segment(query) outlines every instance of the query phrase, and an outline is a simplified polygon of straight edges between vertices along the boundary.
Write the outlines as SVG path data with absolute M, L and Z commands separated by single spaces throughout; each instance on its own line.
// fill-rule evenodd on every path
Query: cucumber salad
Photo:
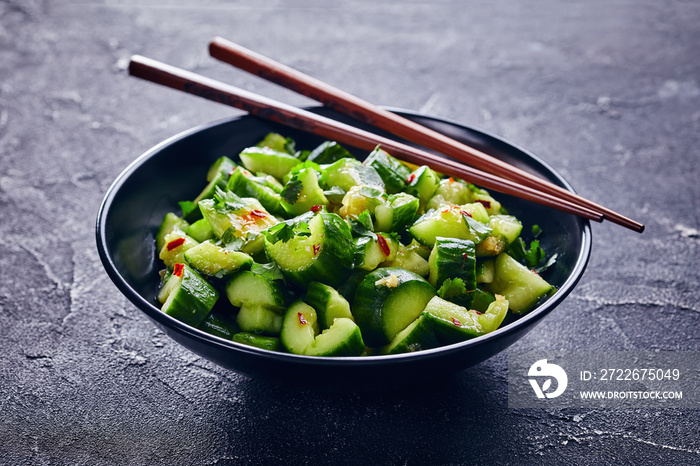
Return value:
M 539 273 L 554 262 L 555 256 L 547 259 L 536 238 L 526 243 L 521 236 L 523 224 L 486 191 L 464 181 L 441 175 L 427 166 L 416 167 L 398 160 L 378 146 L 361 162 L 337 142 L 327 141 L 313 150 L 296 150 L 294 140 L 271 132 L 257 146 L 245 148 L 239 155 L 240 163 L 224 155 L 209 168 L 204 189 L 193 201 L 180 202 L 180 211 L 166 214 L 156 235 L 156 249 L 164 266 L 157 298 L 165 313 L 193 327 L 225 339 L 269 350 L 316 356 L 359 356 L 412 352 L 459 342 L 489 333 L 516 316 L 528 312 L 555 290 Z M 532 226 L 533 239 L 541 232 Z

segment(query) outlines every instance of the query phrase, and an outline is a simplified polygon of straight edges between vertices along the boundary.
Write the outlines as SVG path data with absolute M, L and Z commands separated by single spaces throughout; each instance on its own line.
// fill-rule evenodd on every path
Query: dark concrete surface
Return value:
M 448 1 L 146 1 L 128 0 L 80 1 L 0 0 L 0 417 L 0 464 L 21 464 L 696 464 L 700 463 L 699 411 L 674 409 L 602 410 L 510 410 L 507 405 L 507 353 L 499 355 L 432 389 L 355 394 L 301 392 L 282 389 L 220 369 L 170 341 L 120 295 L 103 270 L 95 248 L 94 223 L 99 203 L 112 181 L 129 162 L 156 143 L 187 128 L 236 113 L 230 109 L 125 76 L 129 56 L 137 52 L 302 106 L 311 102 L 210 59 L 205 46 L 215 34 L 234 40 L 376 103 L 422 111 L 494 132 L 541 156 L 563 174 L 581 194 L 646 223 L 647 231 L 640 235 L 609 223 L 593 224 L 593 252 L 588 269 L 573 294 L 540 325 L 511 349 L 700 351 L 699 193 L 700 77 L 700 3 L 694 1 L 600 0 L 574 2 Z

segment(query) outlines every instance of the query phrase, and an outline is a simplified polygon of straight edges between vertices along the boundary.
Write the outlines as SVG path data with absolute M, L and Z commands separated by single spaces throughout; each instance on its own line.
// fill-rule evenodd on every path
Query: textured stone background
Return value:
M 234 40 L 379 104 L 402 107 L 452 119 L 502 135 L 541 156 L 567 177 L 580 193 L 646 223 L 642 236 L 608 223 L 593 225 L 593 255 L 583 279 L 569 298 L 513 349 L 698 351 L 700 261 L 698 148 L 700 131 L 700 3 L 692 1 L 590 0 L 585 2 L 439 1 L 274 1 L 0 0 L 0 419 L 0 462 L 10 464 L 334 464 L 699 464 L 698 410 L 637 410 L 517 411 L 507 409 L 506 354 L 501 354 L 428 391 L 337 394 L 288 391 L 224 371 L 171 342 L 119 294 L 102 269 L 95 248 L 94 221 L 101 198 L 115 177 L 130 161 L 156 143 L 189 127 L 236 113 L 230 109 L 125 76 L 129 55 L 143 54 L 302 106 L 309 101 L 208 58 L 206 44 L 215 34 Z

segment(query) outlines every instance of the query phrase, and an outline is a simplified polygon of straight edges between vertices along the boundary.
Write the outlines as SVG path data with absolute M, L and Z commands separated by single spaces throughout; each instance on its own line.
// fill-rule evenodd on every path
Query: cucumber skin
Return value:
M 240 309 L 236 317 L 236 323 L 242 331 L 257 334 L 263 334 L 275 336 L 280 334 L 282 323 L 282 315 L 272 308 L 261 305 L 243 305 Z
M 241 331 L 235 323 L 235 322 L 226 317 L 220 315 L 215 311 L 209 313 L 199 326 L 199 329 L 207 333 L 226 339 L 230 340 L 235 333 Z
M 308 285 L 305 302 L 313 307 L 317 312 L 319 321 L 322 328 L 326 329 L 331 327 L 335 319 L 342 317 L 353 319 L 350 306 L 346 299 L 334 288 L 319 282 L 312 282 Z
M 347 192 L 354 186 L 374 186 L 384 188 L 384 182 L 377 172 L 373 167 L 364 165 L 356 159 L 343 158 L 324 168 L 319 182 L 321 186 L 328 189 L 336 185 Z
M 399 193 L 390 195 L 387 201 L 379 205 L 375 209 L 376 222 L 375 225 L 375 231 L 391 232 L 404 230 L 407 225 L 412 224 L 420 207 L 420 203 L 419 199 L 409 194 L 403 193 Z
M 463 218 L 462 211 L 471 213 L 475 222 L 482 218 L 489 219 L 483 206 L 479 205 L 468 204 L 461 206 L 450 206 L 435 210 L 428 211 L 413 223 L 408 230 L 412 237 L 422 244 L 432 248 L 435 243 L 435 239 L 439 236 L 446 236 L 454 238 L 469 239 L 473 241 L 476 245 L 488 235 L 481 237 L 468 226 Z M 491 228 L 487 225 L 483 225 L 486 227 Z M 444 234 L 440 234 L 446 231 L 448 231 Z
M 290 216 L 299 216 L 309 211 L 313 206 L 318 205 L 325 206 L 329 203 L 318 183 L 318 178 L 314 169 L 310 168 L 304 168 L 297 173 L 292 177 L 292 181 L 302 182 L 302 187 L 297 198 L 293 203 L 289 203 L 285 197 L 286 187 L 282 192 L 280 199 L 280 205 L 285 213 Z
M 284 152 L 274 150 L 267 147 L 261 148 L 247 148 L 242 151 L 239 156 L 245 168 L 254 173 L 260 172 L 264 172 L 269 174 L 280 180 L 296 165 L 302 162 L 292 155 Z
M 283 318 L 280 336 L 280 341 L 285 350 L 294 354 L 304 354 L 306 348 L 310 346 L 319 332 L 317 318 L 317 314 L 314 308 L 301 301 L 295 301 L 286 311 Z M 305 323 L 301 323 L 300 319 L 300 315 L 304 317 Z
M 485 286 L 490 292 L 503 295 L 509 301 L 511 310 L 517 314 L 524 314 L 533 308 L 539 300 L 553 291 L 555 288 L 538 275 L 514 259 L 506 253 L 502 253 L 495 259 L 495 276 L 493 282 Z
M 484 313 L 478 314 L 454 303 L 436 297 L 429 302 L 424 311 L 433 321 L 435 334 L 442 345 L 457 343 L 492 332 L 498 328 L 508 312 L 508 302 L 501 297 L 492 302 Z M 450 320 L 455 317 L 456 321 Z
M 302 288 L 312 281 L 318 281 L 336 288 L 346 280 L 352 269 L 354 253 L 354 247 L 350 227 L 341 217 L 336 214 L 325 212 L 319 212 L 323 222 L 324 236 L 316 258 L 306 268 L 299 270 L 286 270 L 281 268 L 283 274 L 295 285 Z M 265 238 L 265 250 L 273 261 L 275 252 L 271 249 L 272 244 Z
M 268 212 L 274 215 L 284 214 L 285 212 L 281 205 L 281 198 L 279 194 L 275 192 L 270 188 L 259 183 L 252 178 L 252 174 L 246 170 L 238 168 L 231 174 L 225 187 L 225 189 L 229 190 L 242 197 L 251 197 L 257 199 Z
M 440 344 L 435 334 L 434 321 L 429 314 L 422 312 L 417 319 L 397 335 L 390 344 L 382 348 L 381 352 L 384 354 L 395 354 L 413 352 L 438 347 Z
M 437 237 L 429 260 L 430 272 L 428 280 L 438 290 L 448 278 L 460 278 L 464 282 L 467 294 L 456 296 L 449 300 L 468 308 L 472 305 L 476 286 L 476 248 L 473 241 L 461 239 Z
M 232 341 L 243 344 L 271 351 L 277 351 L 280 345 L 278 337 L 261 335 L 248 332 L 238 332 L 231 337 Z
M 440 181 L 439 175 L 427 166 L 423 165 L 412 172 L 409 176 L 410 181 L 407 186 L 406 192 L 415 196 L 418 197 L 420 205 L 420 212 L 424 211 L 428 202 L 434 195 L 439 185 Z
M 218 291 L 195 271 L 188 266 L 183 264 L 182 279 L 181 285 L 170 293 L 175 293 L 171 301 L 170 296 L 163 306 L 163 312 L 193 327 L 198 327 L 202 323 L 209 313 L 218 299 L 219 295 Z
M 210 240 L 198 244 L 184 253 L 184 257 L 188 264 L 199 272 L 205 275 L 220 278 L 234 273 L 241 269 L 248 269 L 253 263 L 253 259 L 249 255 L 239 251 L 227 250 L 215 244 Z
M 350 356 L 360 356 L 365 350 L 365 346 L 360 328 L 350 319 L 346 318 L 340 318 L 335 320 L 332 326 L 321 334 L 315 336 L 314 340 L 304 351 L 304 355 L 315 356 L 335 357 Z
M 159 253 L 165 244 L 165 236 L 175 230 L 185 231 L 190 225 L 190 223 L 173 213 L 169 211 L 164 217 L 156 234 L 156 252 Z
M 383 346 L 389 344 L 395 335 L 386 335 L 384 320 L 386 316 L 384 310 L 384 306 L 392 294 L 401 291 L 402 287 L 411 282 L 423 284 L 426 294 L 435 295 L 435 290 L 425 279 L 414 273 L 403 269 L 392 267 L 378 269 L 366 275 L 357 289 L 352 307 L 352 312 L 356 322 L 361 329 L 363 338 L 368 346 Z M 390 276 L 395 275 L 398 280 L 398 286 L 392 287 L 374 284 L 379 280 Z
M 279 311 L 284 309 L 285 302 L 284 293 L 276 281 L 271 281 L 263 276 L 247 270 L 236 273 L 226 285 L 225 290 L 228 298 L 233 306 L 238 307 L 257 305 L 261 305 Z M 260 287 L 265 287 L 264 293 L 261 293 Z
M 405 165 L 382 149 L 377 147 L 368 155 L 363 164 L 374 168 L 382 179 L 387 193 L 392 194 L 401 192 L 405 190 L 407 183 L 407 178 L 411 175 L 411 170 Z

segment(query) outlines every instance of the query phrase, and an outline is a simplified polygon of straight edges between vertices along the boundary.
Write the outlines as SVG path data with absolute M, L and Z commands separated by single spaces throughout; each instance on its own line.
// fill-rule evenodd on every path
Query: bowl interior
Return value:
M 401 380 L 407 370 L 421 370 L 437 374 L 459 370 L 487 358 L 508 346 L 522 336 L 569 293 L 584 271 L 590 252 L 591 241 L 589 221 L 509 196 L 492 193 L 512 213 L 523 221 L 525 237 L 535 223 L 543 229 L 541 244 L 549 254 L 557 253 L 558 259 L 554 267 L 547 271 L 546 279 L 558 288 L 557 293 L 541 306 L 493 333 L 477 339 L 446 347 L 405 355 L 352 358 L 313 358 L 260 350 L 221 339 L 192 328 L 162 313 L 156 305 L 160 265 L 154 245 L 155 234 L 164 215 L 170 211 L 178 212 L 178 202 L 193 199 L 202 188 L 209 165 L 223 154 L 235 159 L 242 149 L 255 144 L 272 130 L 295 139 L 298 148 L 313 148 L 324 140 L 315 136 L 248 116 L 229 119 L 198 127 L 165 141 L 144 154 L 123 171 L 106 194 L 97 219 L 97 246 L 106 271 L 120 290 L 159 327 L 175 340 L 199 354 L 223 366 L 253 377 L 261 377 L 284 382 L 317 380 L 324 386 L 347 385 L 347 376 L 352 373 L 362 379 L 372 377 L 377 380 Z M 539 175 L 567 189 L 572 189 L 563 178 L 537 157 L 497 137 L 456 123 L 398 110 L 403 115 L 514 165 Z M 319 107 L 311 110 L 349 123 L 348 118 Z M 367 153 L 349 148 L 359 159 Z

